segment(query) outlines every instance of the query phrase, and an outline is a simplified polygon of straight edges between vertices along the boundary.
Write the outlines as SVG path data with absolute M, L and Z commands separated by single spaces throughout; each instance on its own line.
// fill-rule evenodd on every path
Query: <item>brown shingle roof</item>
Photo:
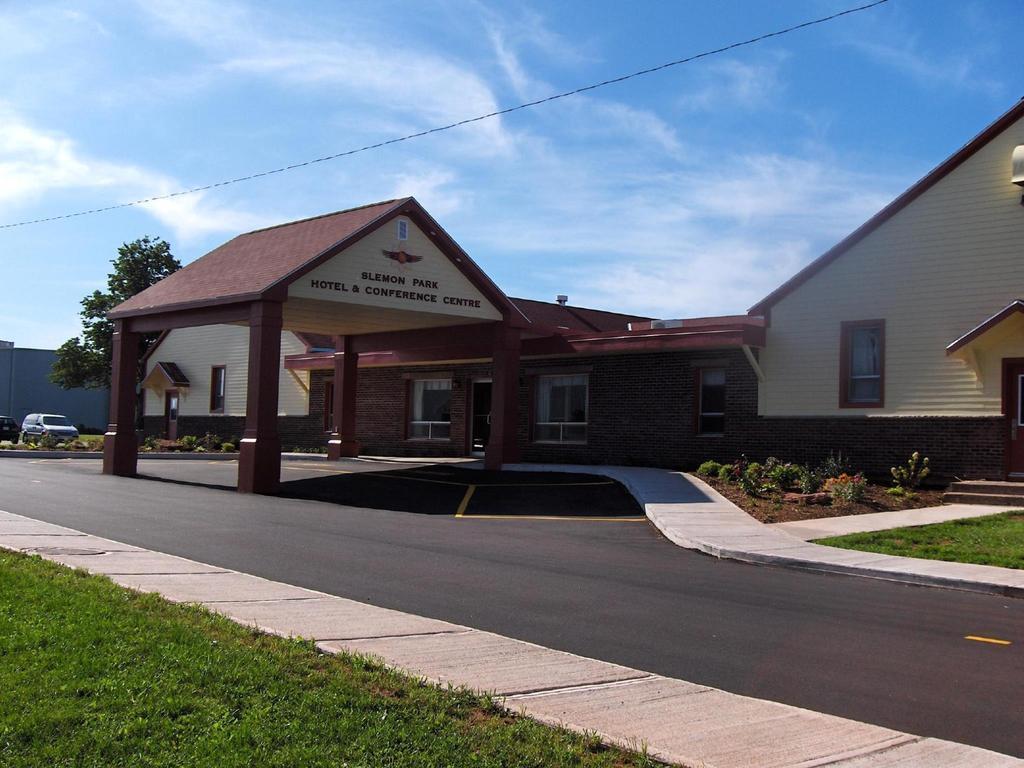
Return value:
M 355 233 L 410 199 L 390 200 L 245 233 L 236 237 L 116 307 L 111 314 L 116 315 L 159 307 L 170 309 L 183 305 L 195 305 L 217 301 L 228 302 L 235 298 L 242 300 L 258 295 L 329 248 Z
M 603 331 L 626 330 L 628 323 L 651 318 L 612 312 L 519 298 L 510 298 L 511 302 L 533 323 L 554 328 L 564 328 L 577 331 Z

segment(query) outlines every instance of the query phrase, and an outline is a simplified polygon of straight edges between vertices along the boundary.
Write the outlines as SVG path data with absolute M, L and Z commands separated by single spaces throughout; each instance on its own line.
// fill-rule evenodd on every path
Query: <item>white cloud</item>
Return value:
M 678 102 L 683 109 L 705 112 L 726 109 L 754 110 L 768 107 L 777 100 L 782 90 L 780 75 L 781 64 L 789 56 L 782 52 L 778 52 L 760 61 L 742 61 L 735 59 L 712 60 L 702 64 L 697 75 L 700 85 L 694 90 L 683 95 Z
M 44 130 L 29 123 L 7 106 L 0 104 L 0 211 L 10 217 L 50 193 L 105 190 L 104 198 L 111 203 L 170 193 L 181 188 L 182 184 L 172 177 L 133 164 L 113 162 L 93 157 L 79 149 L 75 141 L 61 132 Z M 186 242 L 217 232 L 233 232 L 265 223 L 266 218 L 207 201 L 203 192 L 190 195 L 149 203 L 139 207 L 173 230 L 176 239 Z M 86 206 L 98 207 L 97 199 L 92 196 Z
M 418 171 L 402 173 L 394 177 L 394 182 L 388 197 L 396 198 L 414 196 L 433 216 L 442 217 L 451 215 L 462 209 L 466 193 L 450 188 L 457 176 L 451 170 L 434 167 Z
M 898 45 L 891 45 L 873 40 L 857 40 L 852 44 L 871 58 L 908 76 L 924 87 L 937 90 L 953 88 L 969 91 L 978 91 L 991 96 L 1000 96 L 1004 90 L 1001 82 L 983 73 L 971 56 L 965 54 L 933 55 L 924 52 L 910 39 Z
M 379 110 L 386 120 L 393 115 L 406 115 L 405 132 L 413 132 L 499 110 L 499 105 L 490 87 L 480 76 L 451 56 L 438 54 L 407 40 L 373 39 L 369 30 L 332 29 L 328 36 L 309 29 L 292 30 L 283 21 L 259 15 L 242 4 L 171 0 L 164 2 L 145 2 L 140 7 L 158 20 L 161 30 L 184 37 L 204 50 L 221 72 L 268 78 L 286 87 L 306 87 L 334 93 L 339 104 Z M 462 147 L 487 156 L 509 150 L 509 140 L 498 117 L 460 129 L 475 141 Z

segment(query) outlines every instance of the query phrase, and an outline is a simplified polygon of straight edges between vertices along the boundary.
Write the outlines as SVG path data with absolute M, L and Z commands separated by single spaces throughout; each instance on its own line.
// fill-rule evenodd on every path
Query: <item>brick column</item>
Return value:
M 358 353 L 353 351 L 352 336 L 335 337 L 334 374 L 332 399 L 333 405 L 333 417 L 332 432 L 328 441 L 328 460 L 337 460 L 343 457 L 357 457 L 362 447 L 356 438 L 356 406 L 358 371 Z
M 131 476 L 136 475 L 138 447 L 135 428 L 136 392 L 138 377 L 139 334 L 126 330 L 126 321 L 117 320 L 114 327 L 109 422 L 104 436 L 103 473 L 108 475 Z
M 519 331 L 502 323 L 496 327 L 493 353 L 491 427 L 490 436 L 485 451 L 485 469 L 499 470 L 504 463 L 516 462 L 520 458 L 517 437 L 519 388 L 519 370 L 521 339 Z
M 282 303 L 258 301 L 251 305 L 249 323 L 249 340 L 246 424 L 240 447 L 238 482 L 238 492 L 272 494 L 277 492 L 280 480 L 281 448 L 277 425 L 281 361 Z

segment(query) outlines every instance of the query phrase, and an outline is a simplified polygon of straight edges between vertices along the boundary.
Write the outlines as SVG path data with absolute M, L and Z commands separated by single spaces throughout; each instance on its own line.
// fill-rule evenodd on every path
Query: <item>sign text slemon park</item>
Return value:
M 445 254 L 415 226 L 410 223 L 408 241 L 397 242 L 391 235 L 392 229 L 386 226 L 368 235 L 299 279 L 289 287 L 289 297 L 353 304 L 388 309 L 451 315 L 486 320 L 501 320 L 501 313 Z

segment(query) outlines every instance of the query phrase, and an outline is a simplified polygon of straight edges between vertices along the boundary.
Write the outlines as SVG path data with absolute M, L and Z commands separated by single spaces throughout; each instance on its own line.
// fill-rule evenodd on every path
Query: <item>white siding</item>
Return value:
M 1000 413 L 999 365 L 1002 356 L 1020 356 L 1024 347 L 1020 334 L 995 334 L 978 347 L 983 379 L 979 382 L 967 361 L 944 354 L 946 345 L 1024 294 L 1024 208 L 1020 205 L 1021 189 L 1010 182 L 1012 148 L 1024 142 L 1024 121 L 1020 119 L 920 197 L 772 307 L 766 347 L 760 359 L 767 379 L 760 389 L 760 412 L 765 415 L 987 415 Z M 877 318 L 886 320 L 885 407 L 881 409 L 846 409 L 838 407 L 840 322 Z
M 226 390 L 225 415 L 244 416 L 246 410 L 249 327 L 229 325 L 213 325 L 172 330 L 147 361 L 147 376 L 158 361 L 175 362 L 190 381 L 190 388 L 181 390 L 179 412 L 181 416 L 210 415 L 211 368 L 220 365 L 226 366 Z M 284 331 L 282 335 L 282 362 L 280 374 L 279 415 L 307 415 L 308 403 L 306 392 L 291 373 L 283 369 L 283 355 L 305 353 L 305 347 L 292 332 Z M 147 390 L 145 398 L 145 414 L 151 416 L 164 415 L 164 391 Z M 307 382 L 307 374 L 299 373 L 302 380 Z

